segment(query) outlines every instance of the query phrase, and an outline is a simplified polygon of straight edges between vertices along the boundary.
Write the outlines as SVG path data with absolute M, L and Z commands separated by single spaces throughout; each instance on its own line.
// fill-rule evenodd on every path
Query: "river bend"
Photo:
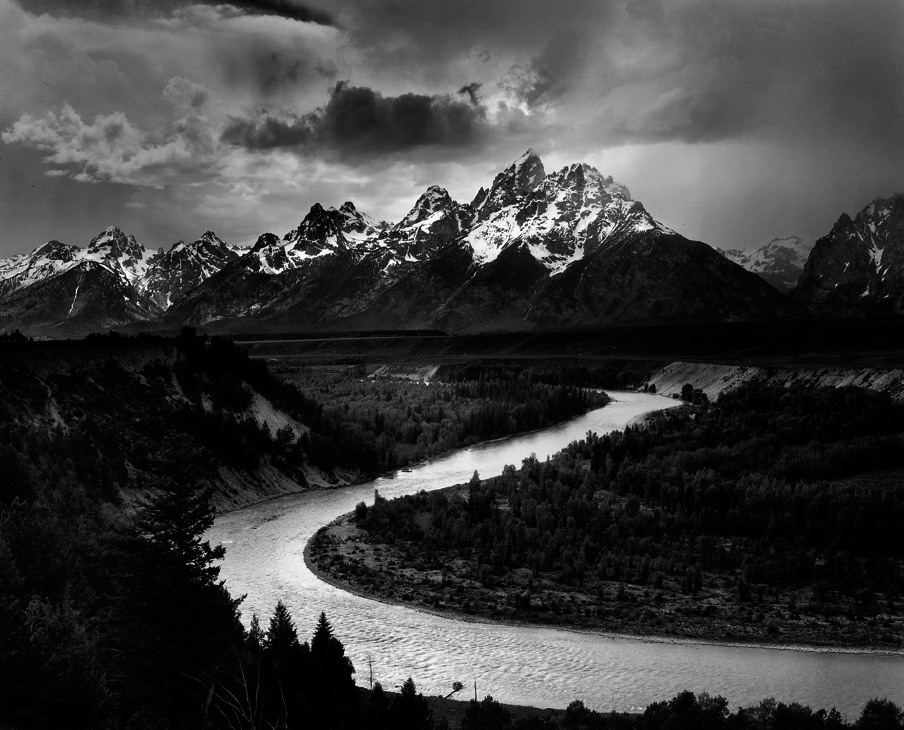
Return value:
M 817 708 L 834 706 L 853 720 L 869 697 L 886 697 L 904 705 L 904 657 L 865 654 L 660 642 L 574 633 L 555 629 L 463 622 L 355 596 L 322 582 L 306 568 L 302 554 L 308 539 L 320 528 L 364 500 L 371 504 L 375 488 L 388 498 L 468 481 L 476 469 L 484 478 L 498 474 L 506 464 L 518 464 L 532 452 L 542 459 L 592 430 L 601 433 L 621 428 L 642 414 L 672 406 L 676 402 L 656 395 L 614 392 L 615 403 L 546 430 L 470 447 L 403 472 L 350 488 L 301 492 L 220 515 L 206 537 L 227 547 L 221 574 L 233 596 L 247 594 L 241 608 L 245 622 L 256 612 L 264 625 L 278 600 L 283 600 L 292 612 L 301 638 L 309 638 L 320 611 L 325 611 L 356 668 L 358 684 L 368 683 L 368 659 L 372 660 L 374 679 L 393 689 L 411 675 L 421 691 L 431 694 L 447 693 L 456 679 L 471 688 L 476 679 L 479 696 L 490 694 L 502 702 L 560 708 L 577 698 L 596 710 L 637 710 L 687 689 L 725 695 L 733 709 L 772 696 L 786 702 L 797 701 Z

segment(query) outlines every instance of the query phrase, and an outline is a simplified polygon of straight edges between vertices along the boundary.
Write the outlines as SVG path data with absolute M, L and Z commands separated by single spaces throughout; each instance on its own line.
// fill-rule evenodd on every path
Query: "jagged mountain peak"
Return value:
M 820 314 L 840 314 L 846 316 L 862 314 L 904 314 L 904 195 L 897 193 L 888 197 L 878 196 L 852 217 L 846 213 L 841 214 L 829 233 L 817 241 L 810 255 L 799 283 L 792 296 Z
M 470 205 L 474 213 L 474 222 L 484 221 L 496 212 L 523 199 L 544 182 L 546 174 L 542 161 L 532 150 L 528 150 L 520 158 L 496 175 L 489 190 L 481 188 Z
M 417 224 L 437 214 L 452 210 L 457 205 L 446 189 L 436 185 L 431 185 L 419 197 L 413 207 L 397 225 L 398 229 Z
M 418 198 L 414 206 L 401 221 L 390 228 L 380 240 L 381 245 L 393 255 L 384 261 L 384 266 L 391 266 L 402 261 L 413 261 L 425 259 L 457 238 L 462 231 L 462 223 L 468 216 L 467 211 L 454 201 L 446 189 L 436 185 L 431 185 Z
M 189 243 L 178 241 L 167 251 L 158 253 L 150 258 L 147 274 L 137 283 L 138 290 L 152 300 L 158 307 L 165 309 L 178 300 L 187 292 L 220 270 L 228 263 L 238 258 L 239 254 L 230 247 L 212 231 L 207 231 L 200 238 Z
M 314 254 L 327 247 L 333 249 L 344 246 L 345 242 L 343 237 L 342 224 L 347 218 L 345 214 L 333 208 L 325 209 L 319 202 L 314 204 L 296 229 L 284 237 L 288 245 L 293 245 L 308 254 Z
M 226 244 L 214 231 L 208 230 L 198 240 L 212 243 L 221 244 Z
M 277 235 L 268 232 L 260 235 L 250 251 L 257 252 L 265 248 L 279 246 L 281 245 L 281 240 Z
M 601 199 L 605 197 L 617 196 L 627 200 L 631 200 L 630 192 L 624 184 L 615 181 L 612 176 L 605 176 L 596 168 L 586 163 L 577 163 L 564 167 L 555 173 L 548 175 L 543 183 L 548 187 L 572 187 L 577 186 L 588 191 L 589 196 Z
M 94 237 L 88 245 L 88 250 L 93 251 L 100 250 L 105 248 L 110 249 L 117 247 L 122 251 L 126 251 L 138 245 L 134 236 L 125 234 L 118 226 L 111 225 Z
M 796 236 L 774 238 L 759 248 L 718 250 L 722 255 L 751 272 L 757 274 L 780 291 L 787 293 L 795 286 L 803 270 L 813 245 Z
M 149 263 L 145 258 L 146 250 L 132 234 L 127 235 L 115 225 L 111 225 L 92 239 L 82 257 L 87 261 L 92 261 L 100 263 L 123 275 L 130 284 L 135 282 L 145 275 Z
M 331 252 L 351 250 L 355 245 L 372 242 L 387 227 L 385 223 L 378 223 L 365 214 L 361 213 L 351 201 L 346 201 L 337 210 L 334 206 L 326 209 L 319 203 L 315 203 L 297 228 L 284 236 L 287 248 L 305 256 L 316 256 Z
M 212 231 L 206 231 L 201 237 L 191 242 L 187 242 L 180 240 L 173 244 L 166 255 L 171 255 L 186 251 L 196 252 L 203 251 L 208 253 L 219 254 L 232 250 L 229 245 Z
M 297 227 L 282 237 L 264 232 L 251 249 L 236 251 L 210 230 L 192 242 L 181 241 L 149 258 L 136 240 L 112 225 L 76 254 L 72 263 L 43 260 L 47 266 L 32 278 L 22 260 L 0 262 L 0 285 L 13 294 L 31 282 L 67 275 L 57 288 L 75 298 L 83 266 L 97 276 L 96 284 L 135 304 L 135 316 L 151 319 L 164 310 L 170 324 L 215 322 L 250 317 L 256 322 L 309 323 L 313 326 L 453 326 L 460 329 L 583 325 L 630 319 L 694 316 L 724 318 L 767 317 L 781 310 L 777 293 L 699 243 L 688 241 L 656 222 L 625 186 L 586 163 L 570 164 L 548 175 L 537 153 L 530 149 L 496 175 L 470 206 L 457 203 L 445 188 L 433 184 L 420 194 L 410 211 L 395 226 L 372 220 L 347 199 L 337 208 L 313 203 Z M 39 292 L 19 297 L 16 312 L 24 312 Z M 13 301 L 0 290 L 0 303 Z
M 46 242 L 34 249 L 30 255 L 32 259 L 42 258 L 59 261 L 72 261 L 80 250 L 77 246 L 66 244 L 54 239 Z

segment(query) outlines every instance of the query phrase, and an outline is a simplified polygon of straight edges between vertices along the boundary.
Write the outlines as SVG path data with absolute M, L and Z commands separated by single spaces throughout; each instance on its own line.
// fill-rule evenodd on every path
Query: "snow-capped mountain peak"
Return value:
M 545 176 L 542 163 L 534 153 L 529 152 L 497 176 L 489 193 L 477 201 L 479 208 L 465 240 L 470 246 L 476 263 L 481 265 L 496 259 L 503 249 L 511 245 L 525 246 L 532 256 L 552 273 L 557 273 L 597 248 L 617 240 L 624 242 L 629 235 L 654 230 L 668 235 L 674 232 L 652 219 L 641 204 L 632 200 L 627 187 L 586 164 L 573 164 Z
M 529 149 L 517 160 L 496 176 L 489 190 L 481 188 L 472 202 L 473 223 L 483 221 L 503 208 L 514 204 L 522 200 L 534 190 L 541 185 L 546 176 L 543 164 L 539 157 L 533 150 Z
M 803 270 L 813 245 L 796 236 L 776 238 L 755 249 L 717 249 L 722 255 L 751 272 L 759 275 L 781 291 L 786 292 L 795 286 Z
M 396 225 L 401 228 L 407 227 L 421 223 L 428 219 L 452 208 L 455 204 L 448 192 L 439 186 L 432 185 L 420 196 L 411 211 Z
M 166 309 L 184 294 L 220 270 L 228 263 L 238 258 L 239 254 L 212 231 L 207 231 L 198 239 L 190 243 L 180 241 L 174 244 L 168 251 L 157 254 L 150 258 L 147 272 L 137 285 L 138 290 L 152 299 L 157 306 Z
M 90 242 L 82 257 L 86 261 L 94 261 L 104 265 L 123 275 L 130 284 L 133 284 L 147 273 L 148 263 L 145 256 L 147 250 L 131 235 L 127 235 L 116 226 L 109 226 Z
M 396 224 L 388 229 L 379 243 L 395 255 L 385 260 L 384 266 L 390 266 L 403 261 L 413 261 L 420 260 L 452 241 L 461 233 L 463 221 L 468 217 L 466 210 L 452 199 L 447 190 L 433 184 L 421 194 L 410 211 Z
M 853 219 L 845 212 L 839 217 L 829 234 L 818 240 L 814 246 L 793 296 L 818 311 L 850 315 L 874 312 L 904 314 L 904 194 L 898 193 L 888 197 L 877 197 L 858 212 Z
M 245 317 L 284 325 L 340 323 L 356 327 L 444 326 L 474 328 L 551 326 L 681 316 L 744 317 L 739 311 L 765 317 L 782 310 L 778 294 L 732 265 L 703 244 L 686 240 L 656 221 L 625 187 L 589 164 L 571 164 L 548 175 L 538 155 L 530 150 L 496 174 L 489 187 L 480 191 L 470 206 L 456 203 L 446 189 L 433 184 L 419 196 L 407 214 L 395 225 L 374 221 L 348 200 L 337 208 L 313 204 L 296 228 L 282 237 L 265 232 L 250 249 L 235 250 L 210 230 L 194 241 L 183 241 L 150 254 L 131 236 L 112 226 L 93 239 L 85 250 L 49 243 L 29 255 L 0 261 L 0 305 L 7 307 L 7 322 L 39 312 L 71 322 L 75 311 L 81 326 L 147 320 L 163 315 L 168 327 Z M 24 272 L 37 268 L 51 282 L 33 288 Z M 49 297 L 67 300 L 39 310 L 34 307 Z M 97 312 L 117 309 L 116 317 L 98 317 Z M 881 215 L 885 204 L 876 200 L 873 216 Z M 28 292 L 8 293 L 24 283 Z

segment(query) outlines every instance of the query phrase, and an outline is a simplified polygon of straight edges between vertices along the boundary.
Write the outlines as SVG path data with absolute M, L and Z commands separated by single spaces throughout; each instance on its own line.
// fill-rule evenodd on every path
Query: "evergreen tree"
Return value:
M 430 730 L 434 727 L 433 716 L 426 699 L 422 694 L 418 693 L 413 679 L 409 677 L 401 686 L 400 694 L 394 700 L 391 707 L 391 726 L 400 730 Z
M 365 726 L 370 730 L 387 730 L 391 727 L 389 714 L 390 708 L 390 704 L 389 699 L 380 682 L 375 682 L 374 686 L 367 703 L 366 712 L 366 718 Z
M 503 730 L 511 726 L 511 714 L 489 694 L 480 702 L 471 700 L 465 713 L 462 724 L 462 730 Z
M 280 599 L 276 606 L 270 620 L 263 644 L 267 651 L 278 657 L 287 655 L 298 646 L 297 632 L 291 616 L 284 603 Z
M 345 656 L 344 646 L 333 634 L 333 629 L 324 612 L 321 612 L 311 641 L 310 654 L 310 703 L 315 727 L 338 728 L 349 727 L 360 715 L 360 708 L 353 677 L 355 670 L 349 658 Z
M 224 555 L 222 545 L 214 548 L 202 537 L 214 520 L 214 511 L 209 505 L 209 492 L 189 487 L 180 488 L 168 480 L 159 484 L 159 495 L 138 515 L 139 537 L 124 541 L 121 598 L 114 635 L 121 662 L 121 690 L 125 699 L 122 710 L 126 717 L 137 715 L 162 727 L 177 726 L 187 718 L 202 716 L 227 662 L 243 644 L 244 632 L 238 617 L 239 599 L 231 598 L 219 577 L 219 567 L 213 563 Z
M 267 632 L 263 638 L 263 715 L 272 727 L 287 727 L 302 726 L 306 714 L 305 686 L 309 670 L 309 646 L 299 642 L 294 622 L 286 606 L 279 600 L 269 621 Z

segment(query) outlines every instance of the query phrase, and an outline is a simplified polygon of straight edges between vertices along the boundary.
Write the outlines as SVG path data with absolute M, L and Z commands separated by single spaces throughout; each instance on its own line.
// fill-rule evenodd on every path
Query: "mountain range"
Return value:
M 747 270 L 757 274 L 780 291 L 784 293 L 790 292 L 796 285 L 803 271 L 813 244 L 804 242 L 800 237 L 793 236 L 784 238 L 775 238 L 757 249 L 717 249 L 727 258 L 737 263 Z
M 586 164 L 574 164 L 547 174 L 539 157 L 530 150 L 504 170 L 469 203 L 455 202 L 444 188 L 430 185 L 398 223 L 375 220 L 347 201 L 338 208 L 313 205 L 297 227 L 281 236 L 264 232 L 250 249 L 230 246 L 210 231 L 195 241 L 151 252 L 114 226 L 105 230 L 84 249 L 52 240 L 29 253 L 0 261 L 0 328 L 65 335 L 110 328 L 176 329 L 187 324 L 219 331 L 292 331 L 433 328 L 456 332 L 576 329 L 623 322 L 768 320 L 806 316 L 811 307 L 820 314 L 872 312 L 865 304 L 876 296 L 898 302 L 890 293 L 900 272 L 899 257 L 901 195 L 884 201 L 868 220 L 863 212 L 853 222 L 844 215 L 830 234 L 816 243 L 798 287 L 786 297 L 775 286 L 790 287 L 807 248 L 799 239 L 776 239 L 755 252 L 719 251 L 702 242 L 689 240 L 654 219 L 625 186 Z M 884 276 L 853 303 L 827 289 L 831 277 L 849 276 L 844 291 Z M 849 274 L 837 272 L 847 256 L 858 261 Z

